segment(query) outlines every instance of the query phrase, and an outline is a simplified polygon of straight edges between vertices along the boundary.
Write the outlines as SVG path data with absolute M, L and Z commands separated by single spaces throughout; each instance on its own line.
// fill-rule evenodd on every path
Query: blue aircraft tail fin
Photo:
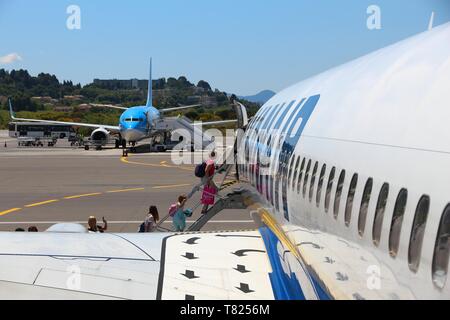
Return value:
M 152 59 L 150 59 L 150 69 L 149 76 L 148 89 L 148 93 L 146 107 L 151 107 L 152 105 Z

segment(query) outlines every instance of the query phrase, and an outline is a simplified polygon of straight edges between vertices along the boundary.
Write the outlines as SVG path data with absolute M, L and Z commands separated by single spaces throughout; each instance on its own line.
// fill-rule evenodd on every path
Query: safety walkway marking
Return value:
M 92 193 L 76 195 L 68 196 L 64 197 L 60 199 L 55 199 L 24 205 L 24 208 L 31 208 L 58 202 L 61 200 L 68 200 L 77 199 L 96 196 L 107 194 L 121 193 L 139 191 L 144 191 L 146 188 L 132 188 L 128 189 L 112 190 L 109 191 Z M 160 189 L 173 188 L 189 186 L 192 184 L 178 184 L 176 185 L 167 185 L 155 186 L 151 189 Z M 24 209 L 22 208 L 13 208 L 0 212 L 0 216 L 2 216 Z
M 50 200 L 49 200 L 36 203 L 25 205 L 26 208 L 29 208 L 43 205 L 51 203 L 57 202 L 60 200 L 54 199 Z
M 0 216 L 1 216 L 17 211 L 21 210 L 23 208 L 14 208 L 0 212 Z
M 77 195 L 65 197 L 63 198 L 67 200 L 72 199 L 76 199 L 80 198 L 87 197 L 95 196 L 103 194 L 104 193 L 98 192 L 100 193 L 93 193 Z
M 130 161 L 128 159 L 130 156 L 126 157 L 122 157 L 121 156 L 120 161 L 127 164 L 132 164 L 146 166 L 164 168 L 174 168 L 187 171 L 192 171 L 193 169 L 194 168 L 183 167 L 181 166 L 169 165 L 165 163 L 163 164 L 158 164 L 142 162 Z

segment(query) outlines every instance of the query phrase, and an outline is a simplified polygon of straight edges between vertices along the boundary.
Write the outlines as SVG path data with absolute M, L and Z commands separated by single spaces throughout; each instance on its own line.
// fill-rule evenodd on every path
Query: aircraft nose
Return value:
M 127 141 L 131 142 L 138 141 L 140 137 L 140 135 L 138 131 L 130 128 L 131 129 L 127 129 L 123 132 L 122 133 L 122 137 Z

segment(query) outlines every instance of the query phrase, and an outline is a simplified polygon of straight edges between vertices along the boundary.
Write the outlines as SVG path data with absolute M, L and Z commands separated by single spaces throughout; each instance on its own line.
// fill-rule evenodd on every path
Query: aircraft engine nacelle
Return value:
M 94 130 L 91 135 L 91 140 L 94 144 L 105 145 L 108 141 L 110 136 L 110 132 L 103 128 L 99 128 L 95 130 Z

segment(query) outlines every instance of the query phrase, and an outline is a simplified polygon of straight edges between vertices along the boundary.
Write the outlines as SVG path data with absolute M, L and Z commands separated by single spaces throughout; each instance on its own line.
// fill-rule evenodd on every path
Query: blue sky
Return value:
M 20 0 L 0 0 L 0 58 L 16 52 L 22 59 L 9 64 L 0 64 L 0 68 L 12 69 L 25 68 L 33 74 L 44 72 L 56 74 L 60 80 L 72 80 L 83 84 L 91 82 L 93 78 L 147 78 L 149 57 L 153 56 L 155 77 L 185 76 L 194 83 L 202 79 L 210 82 L 213 87 L 231 93 L 252 94 L 264 89 L 280 90 L 303 79 L 372 51 L 426 30 L 431 13 L 435 11 L 435 25 L 450 21 L 450 0 L 316 0 L 190 0 L 124 0 L 42 0 L 38 1 Z M 68 30 L 66 26 L 67 14 L 66 9 L 71 3 L 81 7 L 81 30 Z M 381 30 L 367 30 L 367 7 L 374 4 L 381 8 Z

